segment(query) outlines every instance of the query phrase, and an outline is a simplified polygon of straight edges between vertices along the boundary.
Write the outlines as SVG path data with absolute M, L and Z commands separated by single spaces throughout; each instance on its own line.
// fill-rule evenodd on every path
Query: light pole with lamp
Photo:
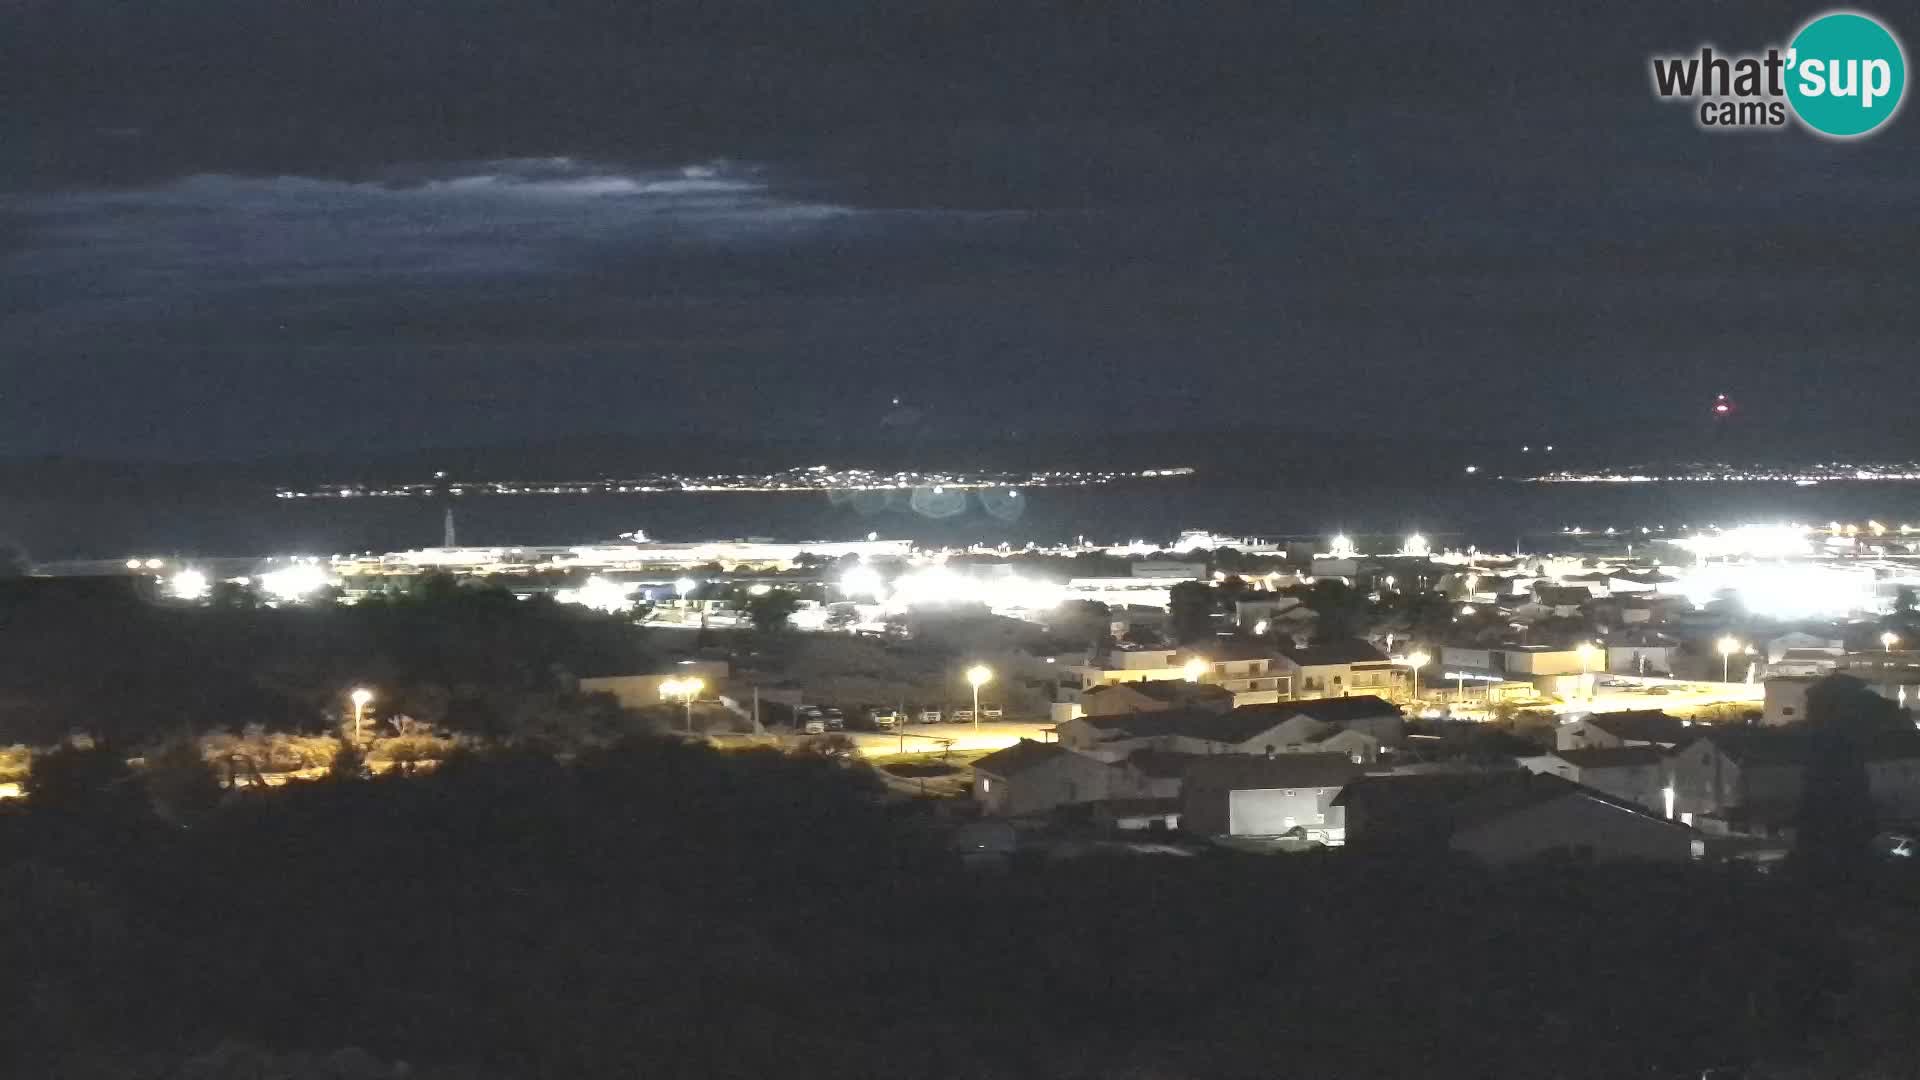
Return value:
M 374 698 L 373 691 L 364 687 L 353 689 L 350 696 L 354 711 L 354 738 L 357 745 L 361 741 L 363 716 L 365 708 Z
M 1743 645 L 1729 634 L 1718 640 L 1716 647 L 1723 660 L 1723 683 L 1730 682 L 1730 659 L 1732 655 L 1740 650 Z
M 685 710 L 685 722 L 687 734 L 692 734 L 691 704 L 700 690 L 704 688 L 704 680 L 695 676 L 690 676 L 683 679 L 669 679 L 662 682 L 660 688 L 662 695 L 668 697 L 678 696 L 682 699 Z
M 967 669 L 965 676 L 972 690 L 973 704 L 973 724 L 977 734 L 980 723 L 980 714 L 979 693 L 980 687 L 990 681 L 993 676 L 992 670 L 983 664 L 977 664 Z
M 1583 682 L 1590 702 L 1596 698 L 1594 682 L 1591 677 L 1591 662 L 1597 651 L 1596 646 L 1589 642 L 1582 642 L 1577 646 L 1576 651 L 1581 661 Z
M 1880 640 L 1883 646 L 1883 650 L 1890 653 L 1895 645 L 1899 643 L 1900 639 L 1898 635 L 1891 631 L 1885 631 L 1880 636 Z
M 1411 699 L 1417 705 L 1419 698 L 1419 672 L 1431 659 L 1430 655 L 1424 652 L 1417 651 L 1407 655 L 1405 661 L 1411 672 Z

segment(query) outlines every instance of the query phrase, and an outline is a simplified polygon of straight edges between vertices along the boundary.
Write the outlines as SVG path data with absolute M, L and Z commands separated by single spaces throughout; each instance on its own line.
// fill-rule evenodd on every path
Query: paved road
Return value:
M 902 731 L 885 733 L 850 732 L 861 753 L 868 757 L 886 756 L 906 752 L 935 752 L 945 749 L 962 752 L 1001 749 L 1015 744 L 1021 738 L 1043 741 L 1050 740 L 1052 724 L 1048 722 L 993 721 L 981 723 L 977 731 L 972 724 L 951 723 L 924 725 L 907 725 Z M 942 740 L 950 740 L 950 745 L 942 746 Z
M 1702 682 L 1660 686 L 1664 693 L 1648 693 L 1649 688 L 1598 687 L 1592 699 L 1576 698 L 1557 708 L 1559 712 L 1596 712 L 1655 709 L 1687 709 L 1718 704 L 1758 705 L 1764 701 L 1764 686 L 1760 684 Z

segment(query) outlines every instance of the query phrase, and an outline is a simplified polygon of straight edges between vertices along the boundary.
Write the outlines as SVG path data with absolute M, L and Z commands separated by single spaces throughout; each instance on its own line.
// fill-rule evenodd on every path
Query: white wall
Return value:
M 1316 828 L 1338 825 L 1338 809 L 1329 805 L 1338 788 L 1300 788 L 1236 790 L 1228 793 L 1229 834 L 1237 836 L 1277 835 L 1297 826 Z

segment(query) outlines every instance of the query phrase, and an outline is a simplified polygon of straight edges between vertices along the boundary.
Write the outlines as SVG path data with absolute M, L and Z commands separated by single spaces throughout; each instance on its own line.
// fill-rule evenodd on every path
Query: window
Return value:
M 1782 716 L 1791 716 L 1795 715 L 1795 708 L 1790 706 L 1782 708 Z
M 981 779 L 981 792 L 986 793 L 991 791 L 991 779 L 983 776 Z

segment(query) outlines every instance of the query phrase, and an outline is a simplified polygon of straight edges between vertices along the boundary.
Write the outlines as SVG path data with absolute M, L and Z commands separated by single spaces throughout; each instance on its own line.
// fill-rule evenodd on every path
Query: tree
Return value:
M 1349 639 L 1357 635 L 1368 613 L 1368 603 L 1365 596 L 1338 578 L 1320 578 L 1295 594 L 1318 615 L 1313 636 L 1319 642 Z
M 1059 605 L 1051 622 L 1051 629 L 1075 645 L 1085 643 L 1097 648 L 1107 643 L 1111 627 L 1111 608 L 1103 602 L 1090 600 L 1069 600 Z
M 81 745 L 69 744 L 34 757 L 26 787 L 29 805 L 34 808 L 70 812 L 88 812 L 123 803 L 131 793 L 132 772 L 124 755 L 106 743 Z
M 166 820 L 178 823 L 212 809 L 218 802 L 221 794 L 219 779 L 202 754 L 197 740 L 188 734 L 170 740 L 146 754 L 142 780 L 149 799 L 158 815 Z
M 1870 855 L 1868 845 L 1877 823 L 1870 790 L 1866 763 L 1871 741 L 1900 724 L 1903 710 L 1850 676 L 1832 675 L 1815 684 L 1807 694 L 1807 750 L 1794 860 L 1805 881 L 1816 888 L 1843 889 L 1860 884 Z
M 250 587 L 231 581 L 215 581 L 208 591 L 208 602 L 211 607 L 227 609 L 252 610 L 259 606 L 258 595 Z
M 756 631 L 766 635 L 785 629 L 791 616 L 799 605 L 798 598 L 791 592 L 784 590 L 773 590 L 762 595 L 751 597 L 745 605 L 746 612 Z
M 1176 642 L 1184 643 L 1204 639 L 1212 635 L 1213 589 L 1208 583 L 1197 581 L 1183 581 L 1175 584 L 1169 591 L 1169 628 Z

